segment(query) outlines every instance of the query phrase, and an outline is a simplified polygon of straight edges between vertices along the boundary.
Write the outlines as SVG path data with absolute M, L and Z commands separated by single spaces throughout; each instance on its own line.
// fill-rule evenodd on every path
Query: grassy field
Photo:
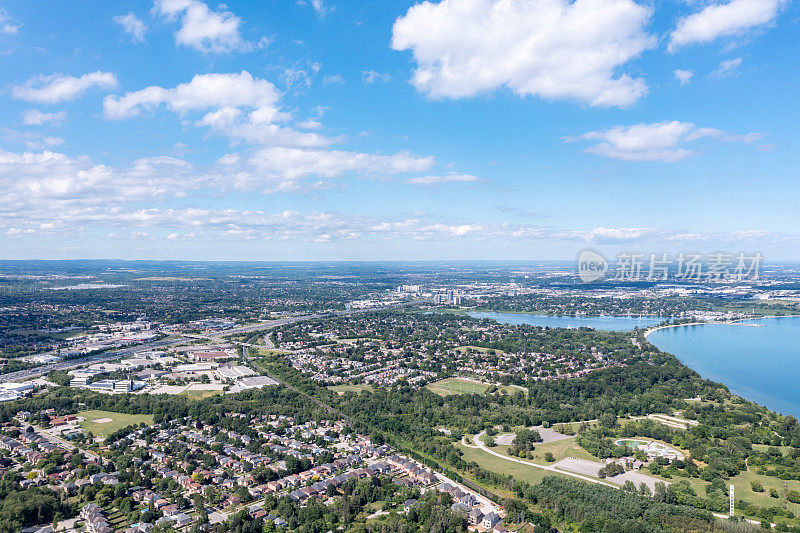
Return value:
M 89 410 L 76 413 L 79 416 L 86 419 L 79 424 L 86 430 L 90 431 L 94 436 L 105 437 L 118 430 L 133 424 L 139 424 L 141 421 L 148 425 L 153 425 L 153 415 L 147 415 L 127 414 L 96 410 Z M 111 418 L 111 421 L 100 423 L 93 421 L 96 420 L 106 419 Z
M 573 457 L 595 461 L 598 460 L 582 448 L 576 442 L 576 438 L 570 438 L 543 444 L 537 442 L 533 451 L 533 455 L 529 460 L 538 464 L 548 464 L 544 459 L 544 453 L 551 452 L 557 461 L 567 457 Z M 507 446 L 500 446 L 497 451 L 504 454 L 507 454 Z
M 751 471 L 746 471 L 725 481 L 726 485 L 733 484 L 735 489 L 735 499 L 740 500 L 745 500 L 761 507 L 780 507 L 786 504 L 786 508 L 796 514 L 800 516 L 800 505 L 786 501 L 783 496 L 785 482 L 787 490 L 800 490 L 800 481 L 792 480 L 785 481 L 775 477 L 755 474 Z M 684 480 L 688 482 L 695 492 L 702 497 L 706 496 L 705 487 L 710 484 L 698 478 L 688 478 L 676 476 L 670 479 L 659 476 L 653 476 L 666 482 L 676 483 Z M 750 483 L 755 480 L 760 481 L 766 490 L 760 493 L 752 491 Z M 770 488 L 775 488 L 779 494 L 779 498 L 770 497 Z M 644 474 L 651 475 L 649 471 L 643 470 Z M 736 515 L 741 515 L 738 509 Z M 797 523 L 793 519 L 791 523 Z
M 189 399 L 196 400 L 204 399 L 212 396 L 219 395 L 223 393 L 223 391 L 217 390 L 186 390 L 179 395 L 188 397 Z
M 462 459 L 468 462 L 476 462 L 483 468 L 499 473 L 513 476 L 516 480 L 529 482 L 533 484 L 539 482 L 547 475 L 559 475 L 553 473 L 522 464 L 510 461 L 494 456 L 479 449 L 467 447 L 460 443 L 455 446 L 463 452 Z
M 362 384 L 353 385 L 349 384 L 344 384 L 342 385 L 338 385 L 326 387 L 331 391 L 338 394 L 343 394 L 348 391 L 353 392 L 357 394 L 364 390 L 372 390 L 372 385 Z
M 477 382 L 461 378 L 447 378 L 436 382 L 428 384 L 427 388 L 431 391 L 441 396 L 446 396 L 452 394 L 468 394 L 472 393 L 479 394 L 483 394 L 488 390 L 491 385 L 490 383 Z M 500 386 L 499 389 L 506 391 L 509 395 L 523 389 L 513 386 Z

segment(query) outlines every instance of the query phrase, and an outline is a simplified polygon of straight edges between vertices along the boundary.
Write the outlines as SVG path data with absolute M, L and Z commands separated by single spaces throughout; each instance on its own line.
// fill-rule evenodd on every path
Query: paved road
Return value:
M 538 465 L 524 460 L 499 453 L 488 448 L 481 439 L 485 431 L 474 436 L 473 439 L 474 444 L 483 451 L 502 459 L 539 469 L 570 476 L 589 482 L 609 486 L 614 486 L 599 479 L 586 476 L 576 473 L 558 469 L 550 465 Z
M 609 484 L 598 479 L 585 476 L 576 473 L 558 469 L 548 465 L 538 465 L 513 457 L 501 454 L 489 449 L 480 438 L 486 432 L 482 432 L 473 437 L 473 441 L 476 446 L 482 450 L 490 454 L 503 459 L 522 464 L 532 467 L 577 478 L 588 482 L 605 485 L 613 488 L 622 489 L 622 486 Z M 711 513 L 714 517 L 722 519 L 730 518 L 727 514 Z M 748 519 L 743 520 L 752 524 L 759 524 L 760 522 Z M 774 529 L 775 525 L 773 522 L 772 526 Z
M 100 457 L 94 452 L 79 447 L 60 437 L 53 434 L 46 430 L 34 425 L 33 426 L 37 433 L 41 435 L 53 444 L 58 445 L 69 451 L 76 450 L 76 449 L 80 451 L 88 458 L 97 462 L 100 462 Z

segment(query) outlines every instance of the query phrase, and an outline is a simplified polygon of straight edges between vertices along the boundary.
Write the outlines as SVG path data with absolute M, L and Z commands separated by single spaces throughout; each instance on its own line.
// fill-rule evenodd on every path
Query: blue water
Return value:
M 786 317 L 747 321 L 752 324 L 763 324 L 765 327 L 754 327 L 714 324 L 663 329 L 651 333 L 648 340 L 660 349 L 673 354 L 682 362 L 705 377 L 725 384 L 733 392 L 747 399 L 761 404 L 781 413 L 800 417 L 800 323 L 800 318 Z
M 610 316 L 590 317 L 556 316 L 529 314 L 475 311 L 467 313 L 472 317 L 481 319 L 486 318 L 509 324 L 528 324 L 541 327 L 564 328 L 588 327 L 600 330 L 613 331 L 626 331 L 634 329 L 635 327 L 644 328 L 663 322 L 665 318 L 649 317 L 622 317 Z

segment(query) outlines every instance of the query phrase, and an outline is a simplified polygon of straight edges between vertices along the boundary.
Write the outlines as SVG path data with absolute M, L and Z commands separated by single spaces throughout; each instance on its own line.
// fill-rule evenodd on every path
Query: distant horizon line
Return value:
M 578 258 L 562 259 L 137 259 L 103 258 L 42 259 L 38 258 L 27 258 L 25 259 L 0 259 L 0 264 L 7 263 L 42 262 L 46 263 L 67 262 L 83 262 L 154 263 L 346 263 L 350 264 L 359 263 L 574 263 Z M 800 264 L 800 259 L 781 259 L 777 260 L 765 261 L 761 265 L 779 265 L 796 263 Z

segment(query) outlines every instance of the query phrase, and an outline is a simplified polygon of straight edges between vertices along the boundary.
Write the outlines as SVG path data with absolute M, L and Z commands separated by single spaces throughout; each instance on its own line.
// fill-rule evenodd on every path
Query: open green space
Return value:
M 341 385 L 329 386 L 328 389 L 333 392 L 339 394 L 343 394 L 348 391 L 352 392 L 359 393 L 363 390 L 371 390 L 373 386 L 366 384 L 343 384 Z
M 492 385 L 492 384 L 454 377 L 455 378 L 447 378 L 427 385 L 427 389 L 441 396 L 446 396 L 452 394 L 484 394 Z M 510 394 L 524 389 L 518 387 L 507 385 L 502 385 L 498 388 Z
M 118 430 L 125 427 L 143 422 L 147 425 L 153 425 L 153 415 L 131 414 L 118 413 L 114 412 L 98 410 L 85 410 L 77 413 L 76 415 L 85 419 L 80 426 L 94 435 L 104 438 Z M 111 419 L 108 421 L 104 420 Z
M 490 454 L 480 449 L 465 446 L 459 442 L 455 446 L 463 452 L 462 459 L 468 462 L 475 462 L 484 469 L 490 470 L 500 474 L 504 474 L 513 476 L 515 480 L 524 481 L 534 484 L 540 482 L 546 475 L 561 475 L 516 462 L 503 459 Z
M 186 390 L 179 395 L 185 396 L 193 400 L 198 400 L 222 394 L 224 392 L 220 390 Z
M 598 460 L 578 445 L 575 436 L 571 438 L 547 443 L 536 443 L 532 455 L 529 459 L 533 462 L 539 464 L 548 464 L 544 459 L 544 455 L 548 452 L 552 453 L 556 461 L 569 457 L 572 457 L 596 461 Z M 504 449 L 502 453 L 508 453 Z

